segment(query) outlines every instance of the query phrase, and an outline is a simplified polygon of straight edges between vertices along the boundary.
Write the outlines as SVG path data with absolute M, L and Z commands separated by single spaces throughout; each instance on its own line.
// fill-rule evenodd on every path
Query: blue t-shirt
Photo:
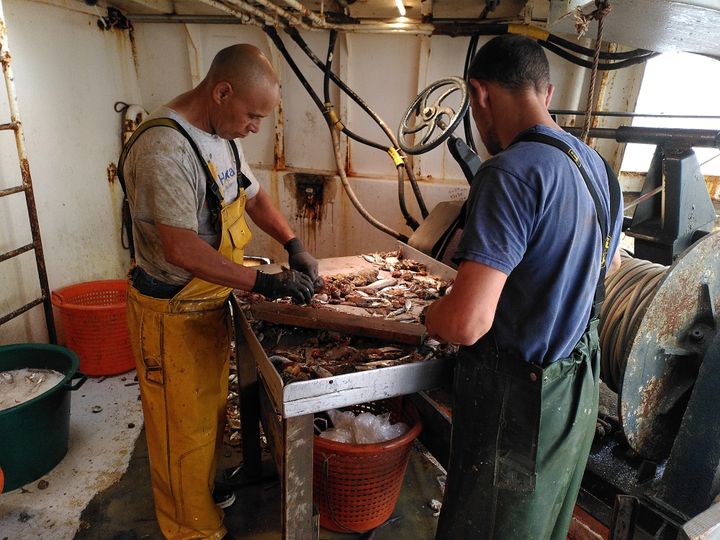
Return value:
M 493 326 L 498 346 L 520 356 L 526 361 L 545 366 L 570 354 L 586 328 L 599 274 L 601 251 L 601 235 L 593 200 L 576 165 L 562 150 L 539 142 L 517 142 L 482 165 L 473 182 L 468 198 L 466 224 L 454 257 L 455 261 L 468 260 L 484 264 L 505 273 L 508 277 L 500 297 Z M 578 155 L 594 185 L 609 223 L 609 196 L 607 174 L 603 161 L 596 152 L 568 133 L 538 125 L 528 130 L 552 136 L 569 144 Z M 608 266 L 617 247 L 622 225 L 622 203 L 620 205 L 607 258 Z

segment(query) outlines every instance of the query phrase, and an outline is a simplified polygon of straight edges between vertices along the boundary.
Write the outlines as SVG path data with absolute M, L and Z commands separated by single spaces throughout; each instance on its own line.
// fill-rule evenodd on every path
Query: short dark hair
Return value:
M 548 86 L 550 79 L 549 63 L 541 46 L 533 39 L 521 35 L 505 34 L 494 38 L 481 47 L 475 56 L 469 69 L 468 78 L 480 81 L 494 82 L 509 90 L 522 90 L 532 86 L 537 91 L 544 91 Z

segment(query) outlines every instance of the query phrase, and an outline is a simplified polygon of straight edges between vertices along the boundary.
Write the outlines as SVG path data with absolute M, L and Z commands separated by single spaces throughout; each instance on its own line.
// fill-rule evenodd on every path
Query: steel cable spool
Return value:
M 601 315 L 600 332 L 601 356 L 601 378 L 617 394 L 619 419 L 628 444 L 640 456 L 655 461 L 665 459 L 669 454 L 691 397 L 700 368 L 707 359 L 715 353 L 715 343 L 720 337 L 720 242 L 720 231 L 702 237 L 682 253 L 669 267 L 632 257 L 626 253 L 621 253 L 622 264 L 619 270 L 606 279 L 606 296 Z
M 606 280 L 606 297 L 602 308 L 600 325 L 601 363 L 601 378 L 613 392 L 618 392 L 632 343 L 650 301 L 669 267 L 632 257 L 627 251 L 621 250 L 621 267 Z

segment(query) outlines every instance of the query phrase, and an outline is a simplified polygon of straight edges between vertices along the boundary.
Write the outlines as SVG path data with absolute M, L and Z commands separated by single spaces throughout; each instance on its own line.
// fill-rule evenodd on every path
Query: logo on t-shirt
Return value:
M 227 171 L 221 172 L 217 175 L 218 183 L 222 186 L 224 186 L 236 176 L 236 172 L 232 166 Z
M 238 191 L 236 178 L 237 174 L 235 169 L 231 166 L 219 173 L 215 164 L 209 160 L 208 163 L 208 167 L 215 178 L 223 196 L 226 204 L 228 204 L 237 198 Z

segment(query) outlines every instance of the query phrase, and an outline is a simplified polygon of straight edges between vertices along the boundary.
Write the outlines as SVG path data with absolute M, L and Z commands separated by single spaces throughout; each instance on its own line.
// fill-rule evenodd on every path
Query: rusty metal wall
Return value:
M 235 42 L 250 42 L 263 49 L 277 67 L 282 83 L 283 103 L 262 125 L 261 132 L 243 140 L 245 153 L 264 186 L 311 249 L 323 258 L 393 247 L 394 241 L 365 222 L 349 201 L 337 179 L 331 141 L 324 119 L 273 46 L 258 27 L 235 25 L 163 24 L 137 23 L 133 31 L 98 29 L 95 9 L 80 3 L 4 0 L 13 41 L 19 100 L 25 115 L 26 138 L 33 171 L 51 289 L 86 280 L 123 276 L 129 257 L 120 244 L 120 188 L 110 175 L 120 149 L 120 117 L 112 108 L 117 100 L 140 105 L 151 111 L 200 81 L 216 51 Z M 394 131 L 405 109 L 422 89 L 439 78 L 462 73 L 468 38 L 355 34 L 339 38 L 333 68 Z M 405 234 L 410 233 L 399 211 L 395 168 L 385 152 L 343 141 L 343 159 L 350 182 L 363 204 L 377 219 Z M 428 209 L 443 200 L 463 198 L 468 185 L 444 146 L 412 160 Z M 584 101 L 587 73 L 549 53 L 553 80 L 557 88 L 551 107 L 576 110 Z M 641 70 L 616 71 L 605 79 L 602 108 L 619 109 L 633 105 Z M 341 117 L 357 133 L 382 143 L 386 137 L 351 100 L 332 86 L 332 98 Z M 0 305 L 14 301 L 14 290 L 32 286 L 27 265 L 21 262 L 0 278 Z M 310 212 L 304 205 L 307 195 L 287 173 L 323 174 L 324 196 Z M 33 316 L 11 328 L 0 328 L 0 342 L 45 339 Z M 13 209 L 0 209 L 0 242 L 4 246 L 23 237 Z M 318 93 L 322 95 L 322 75 L 286 35 L 285 44 Z M 248 253 L 282 259 L 283 249 L 258 232 Z M 325 59 L 328 32 L 302 32 L 303 36 L 319 58 Z M 410 213 L 419 218 L 419 210 L 406 183 L 406 197 Z M 611 143 L 605 154 L 616 155 L 617 144 Z M 0 161 L 1 174 L 12 161 Z M 7 155 L 0 137 L 0 157 Z
M 123 276 L 126 264 L 120 246 L 120 189 L 116 182 L 108 182 L 108 168 L 120 150 L 120 117 L 113 109 L 114 100 L 138 96 L 133 61 L 133 48 L 127 32 L 103 32 L 96 25 L 97 17 L 75 10 L 20 0 L 4 0 L 18 101 L 21 110 L 28 157 L 32 170 L 34 189 L 50 287 L 56 289 L 75 282 Z M 0 312 L 12 311 L 37 293 L 37 279 L 32 254 L 26 254 L 0 267 Z M 6 197 L 0 208 L 0 251 L 6 251 L 28 242 L 29 229 L 22 196 Z M 41 306 L 0 327 L 0 343 L 23 341 L 47 341 L 47 335 Z M 17 156 L 11 135 L 0 137 L 0 188 L 16 184 L 18 179 Z M 3 95 L 1 114 L 7 111 Z

